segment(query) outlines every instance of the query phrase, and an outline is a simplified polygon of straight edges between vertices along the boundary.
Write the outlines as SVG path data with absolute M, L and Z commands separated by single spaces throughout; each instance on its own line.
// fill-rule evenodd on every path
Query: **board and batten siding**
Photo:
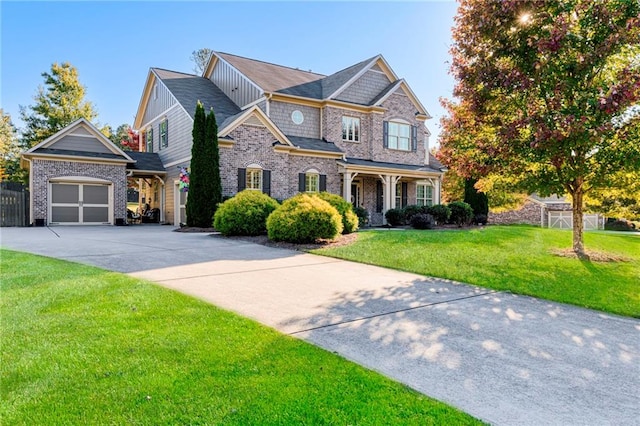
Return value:
M 262 96 L 262 92 L 254 84 L 226 62 L 219 59 L 210 78 L 210 80 L 218 87 L 239 107 L 243 107 L 248 104 L 257 100 Z
M 372 69 L 368 71 L 337 96 L 338 100 L 355 103 L 358 104 L 369 105 L 391 82 L 383 72 Z
M 142 123 L 148 124 L 149 122 L 168 109 L 177 104 L 176 100 L 170 92 L 156 76 L 149 98 Z
M 166 164 L 180 160 L 191 155 L 192 137 L 193 121 L 180 105 L 175 106 L 166 111 L 140 130 L 145 132 L 149 127 L 153 127 L 153 144 L 154 152 L 158 153 L 163 163 Z M 160 147 L 160 137 L 159 124 L 166 118 L 168 121 L 168 147 Z
M 320 109 L 314 107 L 281 102 L 271 101 L 269 107 L 269 113 L 271 119 L 285 135 L 313 138 L 320 138 Z M 292 112 L 296 110 L 302 112 L 304 118 L 301 124 L 295 124 L 292 119 Z
M 69 134 L 54 143 L 50 148 L 73 151 L 80 151 L 98 153 L 103 153 L 114 154 L 104 144 L 95 138 L 95 136 L 77 136 L 73 134 Z

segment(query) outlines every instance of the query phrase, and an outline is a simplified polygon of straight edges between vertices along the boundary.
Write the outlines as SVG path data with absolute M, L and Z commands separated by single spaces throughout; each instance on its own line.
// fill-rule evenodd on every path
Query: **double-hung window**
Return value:
M 352 142 L 359 142 L 360 132 L 360 119 L 354 117 L 342 116 L 342 140 Z
M 262 191 L 262 170 L 255 168 L 246 168 L 246 189 Z
M 388 148 L 392 149 L 403 150 L 407 151 L 411 149 L 411 128 L 409 124 L 400 123 L 396 122 L 389 122 L 388 129 Z
M 149 127 L 146 132 L 146 151 L 152 153 L 154 152 L 153 145 L 153 128 Z
M 166 148 L 168 145 L 168 119 L 165 118 L 164 120 L 160 122 L 159 127 L 159 138 L 160 142 L 159 144 L 160 148 Z
M 417 184 L 416 189 L 416 204 L 420 206 L 433 206 L 433 188 L 431 185 L 423 184 Z

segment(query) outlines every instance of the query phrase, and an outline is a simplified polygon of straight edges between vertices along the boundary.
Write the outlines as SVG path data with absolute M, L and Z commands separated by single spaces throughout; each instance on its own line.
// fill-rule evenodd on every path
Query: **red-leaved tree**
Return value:
M 573 204 L 573 251 L 584 257 L 583 222 L 584 195 L 593 189 L 608 187 L 612 176 L 622 171 L 640 169 L 640 142 L 637 137 L 640 124 L 640 114 L 634 106 L 640 102 L 640 4 L 637 0 L 538 0 L 534 1 L 512 0 L 499 1 L 461 0 L 453 30 L 452 63 L 451 70 L 457 81 L 454 91 L 456 102 L 442 101 L 450 113 L 442 122 L 440 160 L 462 176 L 479 177 L 489 174 L 508 176 L 518 188 L 542 194 L 569 194 Z

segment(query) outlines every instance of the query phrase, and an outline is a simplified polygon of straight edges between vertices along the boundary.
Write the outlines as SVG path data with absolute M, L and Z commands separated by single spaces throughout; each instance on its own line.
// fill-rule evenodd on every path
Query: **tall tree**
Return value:
M 207 161 L 208 159 L 207 171 L 210 172 L 211 188 L 211 208 L 212 210 L 211 219 L 217 210 L 218 204 L 222 202 L 222 187 L 220 171 L 220 160 L 218 138 L 218 127 L 213 109 L 211 108 L 206 118 L 206 129 L 205 136 L 207 147 Z
M 640 3 L 636 0 L 595 1 L 590 0 L 508 1 L 461 0 L 453 31 L 452 72 L 457 81 L 454 94 L 460 102 L 448 105 L 452 114 L 441 142 L 443 154 L 459 160 L 476 173 L 498 173 L 510 176 L 517 187 L 544 195 L 568 193 L 573 201 L 573 251 L 580 256 L 585 256 L 582 219 L 585 192 L 608 186 L 612 176 L 621 171 L 640 169 L 640 146 L 632 135 L 637 135 L 640 116 L 630 108 L 640 100 Z M 471 130 L 471 137 L 464 134 L 464 129 Z
M 194 62 L 195 65 L 193 69 L 194 73 L 198 74 L 202 74 L 206 68 L 206 67 L 213 52 L 213 50 L 206 48 L 202 48 L 192 52 L 190 59 Z
M 189 189 L 186 207 L 187 225 L 191 227 L 200 227 L 205 228 L 212 226 L 213 216 L 218 204 L 221 200 L 221 183 L 219 167 L 219 157 L 217 135 L 217 126 L 213 110 L 206 117 L 202 103 L 198 102 L 195 113 L 192 135 L 193 136 L 192 155 L 190 166 Z
M 21 170 L 19 163 L 19 155 L 23 148 L 17 136 L 17 130 L 13 124 L 10 115 L 0 108 L 0 181 L 10 180 L 11 181 L 26 181 L 24 174 Z
M 84 118 L 91 122 L 98 116 L 91 103 L 85 100 L 85 87 L 79 82 L 77 69 L 67 62 L 61 64 L 56 63 L 52 64 L 50 73 L 46 72 L 41 73 L 45 80 L 45 87 L 40 86 L 34 98 L 36 104 L 28 107 L 20 107 L 21 119 L 25 122 L 25 127 L 22 132 L 22 143 L 29 148 L 44 140 L 79 118 Z

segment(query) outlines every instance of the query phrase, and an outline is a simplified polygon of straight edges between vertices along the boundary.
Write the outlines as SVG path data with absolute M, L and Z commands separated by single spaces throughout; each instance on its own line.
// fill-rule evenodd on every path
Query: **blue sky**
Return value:
M 283 65 L 329 74 L 381 53 L 399 77 L 404 78 L 434 118 L 426 123 L 435 137 L 439 132 L 439 120 L 444 112 L 439 103 L 439 97 L 450 97 L 454 82 L 448 74 L 450 34 L 457 5 L 453 1 L 415 2 L 75 2 L 24 2 L 2 1 L 0 5 L 1 23 L 1 81 L 0 104 L 20 128 L 19 105 L 31 105 L 38 86 L 43 84 L 41 73 L 49 71 L 53 62 L 69 62 L 78 69 L 80 80 L 87 89 L 86 96 L 95 106 L 99 114 L 97 121 L 101 125 L 109 124 L 114 128 L 121 124 L 133 122 L 149 67 L 157 67 L 192 73 L 191 51 L 204 47 Z

